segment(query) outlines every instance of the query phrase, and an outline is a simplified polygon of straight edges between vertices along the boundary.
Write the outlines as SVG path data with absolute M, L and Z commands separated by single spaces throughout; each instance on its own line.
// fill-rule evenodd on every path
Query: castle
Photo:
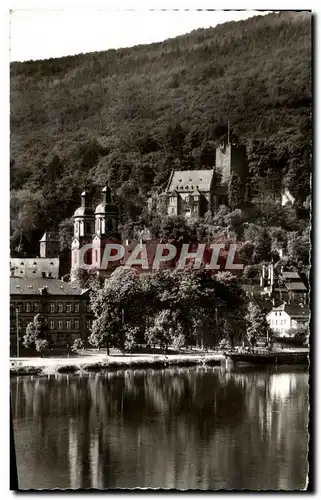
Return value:
M 222 204 L 228 205 L 228 185 L 233 173 L 239 177 L 241 186 L 245 186 L 245 180 L 248 172 L 247 165 L 246 149 L 244 145 L 228 143 L 216 147 L 215 164 L 214 169 L 200 170 L 172 171 L 166 190 L 156 197 L 149 198 L 148 207 L 150 213 L 163 210 L 168 216 L 180 215 L 187 217 L 202 217 L 208 211 L 213 212 Z

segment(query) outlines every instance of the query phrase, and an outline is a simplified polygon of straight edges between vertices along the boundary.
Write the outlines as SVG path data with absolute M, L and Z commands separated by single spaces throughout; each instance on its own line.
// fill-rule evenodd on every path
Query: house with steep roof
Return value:
M 203 216 L 207 211 L 212 209 L 213 197 L 213 188 L 214 170 L 197 170 L 189 171 L 173 171 L 170 177 L 167 187 L 166 192 L 168 196 L 168 202 L 167 211 L 168 215 L 182 215 L 186 217 L 197 216 L 195 217 Z
M 292 329 L 296 329 L 309 323 L 310 312 L 308 307 L 302 304 L 290 304 L 284 303 L 277 307 L 273 307 L 272 309 L 266 316 L 267 321 L 271 329 L 280 336 L 286 336 Z

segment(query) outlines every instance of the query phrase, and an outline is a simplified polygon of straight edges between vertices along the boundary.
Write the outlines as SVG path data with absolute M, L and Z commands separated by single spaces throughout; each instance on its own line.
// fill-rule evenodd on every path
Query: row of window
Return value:
M 60 321 L 50 320 L 49 324 L 49 328 L 52 330 L 57 330 L 55 329 L 61 330 L 68 329 L 66 330 L 71 330 L 71 329 L 75 330 L 79 330 L 79 320 L 65 320 L 67 321 L 58 320 Z M 90 329 L 92 324 L 92 320 L 87 320 L 86 323 L 86 329 Z
M 285 319 L 281 319 L 280 321 L 277 319 L 273 320 L 272 318 L 271 323 L 272 326 L 285 325 L 287 324 L 287 320 Z
M 79 313 L 80 309 L 79 303 L 51 303 L 49 304 L 45 304 L 44 310 L 48 312 L 54 313 L 56 312 L 61 313 L 65 312 L 70 313 L 72 312 Z M 39 312 L 39 308 L 40 304 L 37 302 L 29 303 L 31 302 L 27 302 L 22 304 L 18 304 L 14 307 L 20 312 Z M 90 306 L 91 305 L 87 304 L 87 312 L 90 312 Z
M 50 320 L 48 324 L 50 330 L 79 330 L 79 320 L 76 320 L 68 319 L 66 320 Z M 25 322 L 19 322 L 19 330 L 24 332 L 26 329 L 29 322 Z M 90 329 L 92 325 L 92 320 L 88 319 L 87 321 L 86 319 L 86 329 Z M 13 330 L 15 329 L 14 327 Z

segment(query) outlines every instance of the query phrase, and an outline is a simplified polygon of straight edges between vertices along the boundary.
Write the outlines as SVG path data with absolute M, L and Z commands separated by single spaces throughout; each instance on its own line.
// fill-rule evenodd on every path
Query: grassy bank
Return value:
M 103 355 L 89 358 L 87 357 L 67 358 L 28 358 L 10 362 L 10 376 L 33 375 L 51 374 L 60 373 L 95 372 L 110 370 L 114 370 L 136 368 L 155 368 L 176 367 L 204 365 L 219 365 L 223 356 L 220 354 L 211 354 L 209 355 L 182 355 L 160 356 L 155 355 L 135 356 L 112 356 L 108 357 Z

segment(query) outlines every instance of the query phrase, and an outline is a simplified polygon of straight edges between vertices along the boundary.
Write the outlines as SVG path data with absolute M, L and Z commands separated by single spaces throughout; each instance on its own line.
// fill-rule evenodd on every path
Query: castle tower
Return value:
M 214 209 L 217 209 L 220 204 L 228 204 L 228 186 L 232 175 L 234 174 L 239 177 L 241 186 L 241 197 L 245 197 L 245 192 L 246 178 L 248 174 L 248 168 L 246 152 L 246 147 L 243 145 L 232 143 L 228 141 L 228 142 L 221 145 L 216 148 L 216 156 L 214 172 L 217 178 L 214 189 Z
M 229 143 L 227 144 L 223 144 L 216 148 L 216 158 L 215 167 L 216 171 L 220 174 L 221 178 L 221 183 L 226 186 L 232 174 L 238 175 L 243 182 L 247 174 L 247 168 L 246 147 L 243 145 Z
M 40 257 L 43 258 L 55 258 L 59 256 L 59 239 L 56 233 L 45 232 L 40 241 Z
M 75 211 L 74 216 L 74 236 L 72 244 L 72 268 L 77 268 L 80 264 L 80 258 L 79 251 L 82 246 L 88 243 L 91 243 L 92 237 L 94 230 L 95 217 L 92 209 L 88 205 L 88 193 L 84 190 L 81 195 L 81 206 Z M 90 252 L 87 252 L 85 258 L 86 263 L 90 265 Z

